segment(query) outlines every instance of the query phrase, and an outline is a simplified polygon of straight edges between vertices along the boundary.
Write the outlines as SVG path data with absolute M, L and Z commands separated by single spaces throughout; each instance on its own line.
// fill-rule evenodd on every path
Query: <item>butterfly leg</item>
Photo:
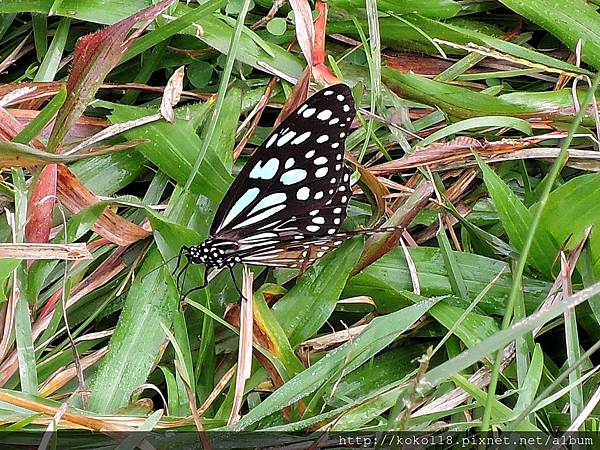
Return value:
M 203 289 L 208 286 L 208 271 L 206 268 L 204 274 L 204 279 L 202 285 L 192 288 L 187 291 L 181 296 L 181 300 L 185 299 L 187 296 L 193 292 Z M 181 287 L 183 288 L 183 284 Z
M 297 276 L 297 280 L 301 279 L 300 278 L 308 268 L 310 265 L 310 257 L 314 247 L 315 246 L 311 245 L 307 248 L 306 253 L 306 255 L 302 260 L 301 264 L 299 268 L 299 272 Z
M 249 301 L 244 295 L 241 290 L 238 286 L 235 278 L 232 266 L 228 266 L 229 271 L 234 285 L 237 291 L 241 297 L 243 301 Z

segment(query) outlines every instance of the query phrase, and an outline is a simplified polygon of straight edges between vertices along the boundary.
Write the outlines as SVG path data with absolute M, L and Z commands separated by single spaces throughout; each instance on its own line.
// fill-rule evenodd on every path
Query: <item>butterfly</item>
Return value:
M 344 163 L 345 141 L 356 113 L 352 92 L 346 84 L 336 84 L 321 90 L 309 98 L 285 119 L 252 154 L 226 193 L 217 210 L 210 229 L 210 237 L 198 245 L 181 247 L 189 264 L 205 264 L 207 273 L 209 269 L 231 268 L 238 263 L 290 268 L 305 267 L 356 234 L 338 231 L 347 213 L 347 206 L 351 195 L 350 180 L 351 171 Z M 358 234 L 368 234 L 368 230 L 361 230 Z

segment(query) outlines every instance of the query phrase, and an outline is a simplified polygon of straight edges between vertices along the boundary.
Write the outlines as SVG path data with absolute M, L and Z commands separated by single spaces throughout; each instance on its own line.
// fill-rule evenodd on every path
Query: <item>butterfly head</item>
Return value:
M 238 247 L 236 243 L 228 241 L 224 241 L 211 239 L 207 239 L 199 245 L 187 247 L 185 255 L 189 262 L 193 264 L 204 264 L 209 267 L 221 268 L 227 266 L 232 266 L 241 261 L 235 253 Z

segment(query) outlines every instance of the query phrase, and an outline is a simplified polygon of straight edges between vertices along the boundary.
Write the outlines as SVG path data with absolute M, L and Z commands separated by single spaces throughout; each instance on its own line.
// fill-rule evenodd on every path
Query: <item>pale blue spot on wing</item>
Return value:
M 277 212 L 285 208 L 287 206 L 285 205 L 279 205 L 272 208 L 266 210 L 261 213 L 251 217 L 237 225 L 233 227 L 233 229 L 242 228 L 260 221 L 273 215 Z
M 260 189 L 258 188 L 252 188 L 247 191 L 240 197 L 229 211 L 219 228 L 219 230 L 225 226 L 233 220 L 237 216 L 259 195 Z
M 286 193 L 275 193 L 267 196 L 260 200 L 250 212 L 248 215 L 250 216 L 257 212 L 261 210 L 286 201 L 287 197 Z
M 279 165 L 279 160 L 276 158 L 271 158 L 262 167 L 262 161 L 259 161 L 254 167 L 248 176 L 253 179 L 259 179 L 257 178 L 268 180 L 273 178 L 277 172 Z
M 285 185 L 289 185 L 297 183 L 305 179 L 307 175 L 306 171 L 302 169 L 292 169 L 285 173 L 281 176 L 280 181 Z

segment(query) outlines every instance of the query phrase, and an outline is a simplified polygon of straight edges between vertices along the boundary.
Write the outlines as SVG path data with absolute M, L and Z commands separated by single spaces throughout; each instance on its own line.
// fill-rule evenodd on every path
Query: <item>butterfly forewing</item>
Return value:
M 350 196 L 349 173 L 343 162 L 344 142 L 355 114 L 355 108 L 350 89 L 342 83 L 322 90 L 311 97 L 279 125 L 249 159 L 226 194 L 216 213 L 211 229 L 211 237 L 239 243 L 241 251 L 255 252 L 256 256 L 262 256 L 266 262 L 268 254 L 257 255 L 258 251 L 275 250 L 279 242 L 305 239 L 309 236 L 330 235 L 336 232 L 345 215 L 347 202 Z

